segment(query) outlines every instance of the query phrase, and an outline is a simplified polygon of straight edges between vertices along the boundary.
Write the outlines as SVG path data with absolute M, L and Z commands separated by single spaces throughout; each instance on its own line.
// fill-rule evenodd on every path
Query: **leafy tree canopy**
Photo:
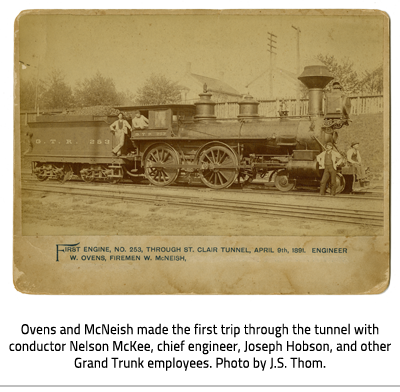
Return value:
M 115 87 L 115 84 L 112 78 L 105 77 L 98 71 L 95 76 L 91 78 L 87 78 L 82 82 L 77 82 L 77 87 L 75 91 L 75 100 L 78 106 L 83 106 L 110 105 L 110 106 L 119 104 L 119 97 Z
M 341 85 L 345 93 L 350 94 L 355 94 L 359 92 L 359 79 L 357 73 L 353 68 L 353 65 L 347 57 L 341 63 L 334 57 L 336 56 L 317 54 L 317 59 L 327 66 L 327 67 L 334 77 L 334 81 L 338 81 Z M 333 81 L 328 84 L 327 89 L 329 89 Z
M 181 100 L 181 95 L 179 87 L 176 82 L 171 81 L 163 75 L 159 75 L 153 74 L 145 81 L 143 86 L 137 90 L 136 99 L 138 103 L 143 105 L 160 104 L 170 104 L 179 103 Z
M 72 90 L 70 86 L 64 81 L 65 77 L 63 73 L 57 69 L 53 69 L 50 73 L 44 83 L 44 91 L 41 98 L 41 107 L 48 109 L 60 109 L 72 107 L 74 103 Z
M 135 105 L 135 98 L 132 92 L 128 90 L 124 90 L 126 91 L 122 91 L 118 92 L 118 105 L 125 106 L 130 106 Z
M 33 109 L 35 108 L 36 92 L 36 80 L 28 80 L 21 78 L 20 81 L 20 106 L 22 110 L 28 110 Z
M 383 94 L 383 65 L 381 65 L 371 72 L 366 70 L 364 73 L 364 77 L 360 83 L 360 88 L 362 93 L 371 94 Z

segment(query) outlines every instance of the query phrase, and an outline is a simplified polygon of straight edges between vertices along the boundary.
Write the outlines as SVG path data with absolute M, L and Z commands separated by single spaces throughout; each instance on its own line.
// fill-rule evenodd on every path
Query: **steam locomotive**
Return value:
M 117 108 L 125 112 L 137 110 L 149 120 L 149 126 L 143 129 L 133 129 L 123 148 L 121 156 L 113 156 L 112 149 L 119 143 L 110 131 L 110 125 L 116 118 L 112 116 L 59 116 L 43 115 L 28 123 L 31 149 L 26 155 L 31 160 L 32 170 L 38 180 L 43 181 L 52 178 L 64 182 L 77 175 L 87 182 L 102 179 L 116 183 L 127 177 L 136 182 L 145 178 L 154 186 L 166 186 L 178 181 L 190 182 L 197 178 L 208 187 L 215 189 L 229 188 L 235 181 L 246 183 L 258 177 L 272 179 L 280 191 L 289 191 L 296 185 L 319 186 L 321 175 L 316 158 L 328 141 L 335 145 L 339 128 L 349 125 L 350 101 L 337 87 L 324 94 L 324 88 L 334 78 L 325 66 L 307 66 L 298 78 L 309 90 L 309 115 L 289 117 L 283 109 L 278 117 L 270 118 L 258 116 L 258 103 L 248 94 L 239 103 L 239 116 L 233 119 L 217 119 L 214 113 L 215 104 L 206 86 L 198 101 L 193 105 L 179 104 Z M 351 189 L 353 181 L 353 173 L 351 167 L 345 166 L 340 169 L 337 178 L 337 193 Z M 323 110 L 323 98 L 325 94 L 325 110 Z

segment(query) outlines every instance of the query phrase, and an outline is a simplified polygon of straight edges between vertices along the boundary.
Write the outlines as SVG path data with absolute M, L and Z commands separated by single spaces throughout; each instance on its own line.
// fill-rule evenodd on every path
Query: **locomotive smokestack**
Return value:
M 306 66 L 302 74 L 298 78 L 309 90 L 309 115 L 323 115 L 323 107 L 322 103 L 323 97 L 323 90 L 330 81 L 334 79 L 326 66 L 320 65 L 313 66 Z

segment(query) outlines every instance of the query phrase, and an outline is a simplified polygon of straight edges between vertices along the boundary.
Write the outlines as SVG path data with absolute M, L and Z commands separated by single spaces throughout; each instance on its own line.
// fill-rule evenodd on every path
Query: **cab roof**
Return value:
M 164 104 L 162 105 L 152 105 L 130 106 L 114 106 L 114 108 L 123 111 L 145 110 L 167 109 L 195 109 L 195 105 L 191 104 Z

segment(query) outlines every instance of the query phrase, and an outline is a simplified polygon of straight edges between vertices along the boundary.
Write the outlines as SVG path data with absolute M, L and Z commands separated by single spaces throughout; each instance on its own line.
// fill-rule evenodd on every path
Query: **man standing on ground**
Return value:
M 357 177 L 359 181 L 364 181 L 366 177 L 364 166 L 362 165 L 361 156 L 359 150 L 359 142 L 353 142 L 350 149 L 348 150 L 347 154 L 347 158 L 348 162 L 352 164 L 355 169 Z
M 339 153 L 333 150 L 333 144 L 330 142 L 328 142 L 325 147 L 327 149 L 317 156 L 317 161 L 321 169 L 325 169 L 321 180 L 320 195 L 325 195 L 326 189 L 326 185 L 329 178 L 331 183 L 331 195 L 335 197 L 336 191 L 336 177 L 337 165 L 341 163 L 342 157 Z

